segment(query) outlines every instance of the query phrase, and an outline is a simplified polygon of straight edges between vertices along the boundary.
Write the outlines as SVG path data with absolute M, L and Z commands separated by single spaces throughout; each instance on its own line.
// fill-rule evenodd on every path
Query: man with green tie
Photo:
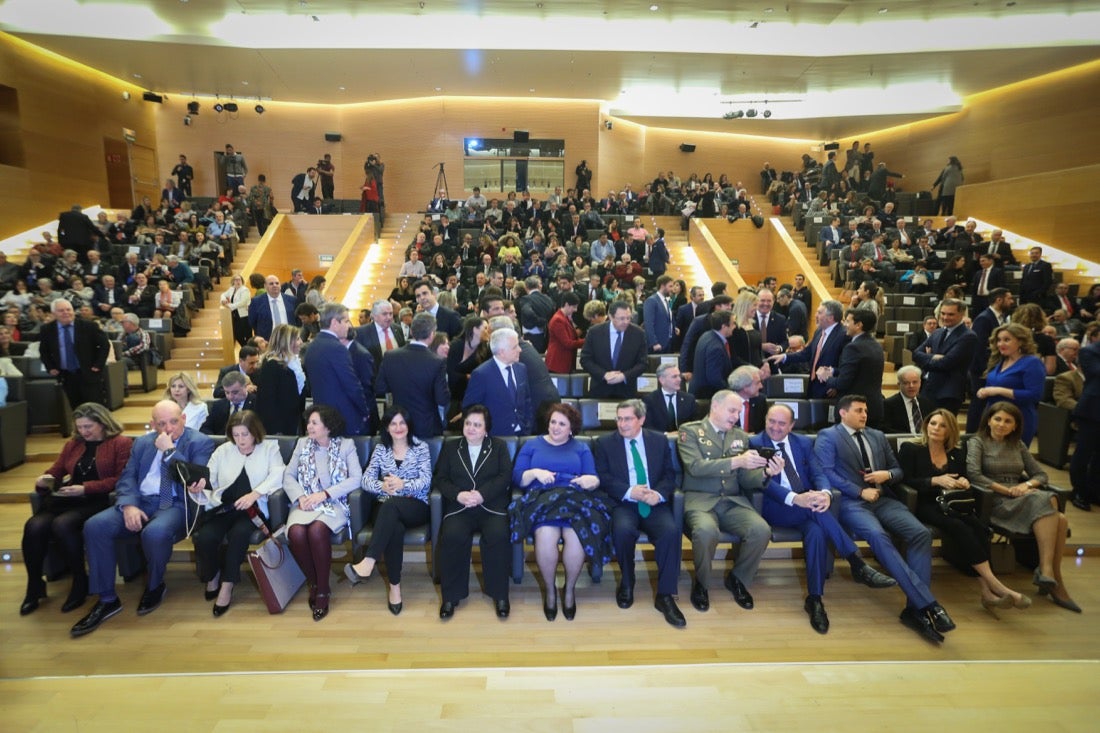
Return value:
M 681 554 L 681 527 L 672 507 L 676 481 L 668 438 L 659 432 L 643 429 L 646 418 L 646 407 L 640 399 L 629 399 L 618 404 L 616 415 L 617 432 L 602 437 L 594 443 L 594 456 L 601 487 L 617 504 L 612 513 L 612 538 L 622 577 L 616 593 L 616 601 L 620 608 L 628 608 L 633 604 L 635 579 L 635 548 L 641 531 L 646 532 L 650 543 L 654 545 L 658 576 L 655 606 L 669 624 L 678 628 L 686 627 L 686 621 L 675 601 Z

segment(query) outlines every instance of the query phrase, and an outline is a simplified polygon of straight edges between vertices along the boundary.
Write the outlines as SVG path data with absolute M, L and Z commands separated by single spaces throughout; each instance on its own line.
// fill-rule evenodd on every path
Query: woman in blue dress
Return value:
M 976 396 L 987 404 L 1004 400 L 1014 405 L 1021 411 L 1023 418 L 1022 440 L 1025 446 L 1030 445 L 1036 431 L 1037 421 L 1037 408 L 1042 396 L 1046 377 L 1046 370 L 1042 361 L 1036 354 L 1036 346 L 1031 332 L 1023 325 L 1012 323 L 997 327 L 990 336 L 991 356 L 987 372 L 985 386 L 977 391 Z
M 513 483 L 525 491 L 523 496 L 513 501 L 509 509 L 513 543 L 523 542 L 533 531 L 536 559 L 544 584 L 544 612 L 549 622 L 557 617 L 558 595 L 555 579 L 559 558 L 558 543 L 562 541 L 561 561 L 565 569 L 565 585 L 561 592 L 564 617 L 570 621 L 576 616 L 575 587 L 586 556 L 594 563 L 606 564 L 613 555 L 610 534 L 611 502 L 600 489 L 593 456 L 588 446 L 574 439 L 581 426 L 580 414 L 574 407 L 558 403 L 550 406 L 547 434 L 527 441 L 520 449 L 514 464 Z

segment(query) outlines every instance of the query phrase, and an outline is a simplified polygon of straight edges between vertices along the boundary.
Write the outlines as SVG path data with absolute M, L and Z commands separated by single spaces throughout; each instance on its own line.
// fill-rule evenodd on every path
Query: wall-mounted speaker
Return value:
M 163 103 L 163 97 L 152 92 L 143 92 L 143 100 L 148 102 L 159 103 Z
M 326 142 L 339 142 L 342 140 L 342 136 L 340 133 L 332 132 L 325 132 L 324 137 Z
M 223 106 L 225 111 L 232 113 L 238 112 L 238 105 L 234 102 L 226 102 Z
M 696 145 L 687 143 L 681 143 L 678 149 L 682 152 L 689 153 L 693 153 L 696 149 Z
M 529 132 L 524 130 L 514 130 L 514 141 L 524 143 L 529 142 Z
M 840 144 L 836 142 L 831 142 L 833 143 L 828 143 L 823 146 L 823 150 L 826 152 L 839 150 Z

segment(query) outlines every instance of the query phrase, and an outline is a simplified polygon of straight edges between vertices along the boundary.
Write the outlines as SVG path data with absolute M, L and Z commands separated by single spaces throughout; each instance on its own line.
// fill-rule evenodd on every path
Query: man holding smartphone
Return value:
M 873 569 L 863 561 L 854 543 L 840 525 L 834 514 L 829 512 L 832 496 L 828 479 L 813 451 L 813 444 L 810 438 L 792 433 L 795 417 L 793 408 L 778 402 L 766 412 L 764 433 L 751 437 L 749 444 L 758 454 L 783 468 L 764 485 L 763 517 L 773 527 L 795 528 L 801 532 L 806 565 L 807 595 L 804 606 L 814 630 L 822 634 L 827 633 L 830 624 L 822 600 L 825 580 L 830 572 L 829 544 L 849 562 L 854 580 L 874 589 L 897 585 L 895 580 Z
M 160 606 L 166 592 L 164 576 L 173 545 L 184 536 L 187 525 L 188 500 L 173 468 L 175 461 L 208 464 L 215 446 L 211 438 L 186 426 L 181 408 L 174 402 L 167 400 L 154 404 L 151 422 L 152 431 L 134 441 L 130 457 L 116 485 L 116 504 L 88 519 L 83 530 L 89 567 L 89 590 L 100 597 L 91 612 L 72 627 L 71 636 L 76 637 L 91 633 L 105 621 L 121 611 L 122 605 L 115 588 L 117 558 L 116 539 L 135 534 L 140 534 L 142 548 L 148 564 L 148 584 L 137 609 L 138 615 L 146 615 Z

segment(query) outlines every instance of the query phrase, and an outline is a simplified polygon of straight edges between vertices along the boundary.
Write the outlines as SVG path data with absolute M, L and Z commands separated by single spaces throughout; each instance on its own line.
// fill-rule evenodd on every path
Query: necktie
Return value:
M 728 357 L 732 360 L 731 346 L 728 340 L 724 340 L 724 347 Z
M 172 476 L 169 463 L 162 458 L 162 454 L 159 454 L 155 460 L 160 460 L 160 466 L 159 503 L 159 508 L 163 509 L 172 506 L 174 494 L 172 483 Z
M 517 393 L 517 386 L 514 377 L 513 367 L 510 364 L 507 368 L 508 375 L 507 386 L 512 396 L 513 400 L 515 400 Z
M 989 269 L 984 269 L 982 273 L 980 285 L 978 291 L 978 295 L 983 295 L 983 296 L 988 294 L 987 287 L 987 281 L 988 277 Z
M 70 324 L 62 327 L 63 331 L 62 370 L 67 371 L 75 371 L 78 367 L 75 352 L 73 334 L 73 326 Z
M 785 448 L 785 442 L 780 442 L 776 444 L 779 449 L 784 462 L 784 473 L 789 483 L 792 490 L 796 493 L 804 493 L 805 487 L 794 466 L 794 464 Z
M 669 394 L 667 397 L 667 402 L 669 421 L 669 426 L 670 430 L 674 430 L 678 428 L 675 404 L 675 395 Z
M 270 305 L 272 316 L 272 322 L 273 326 L 281 325 L 283 322 L 279 305 L 278 300 L 271 298 Z
M 817 346 L 815 350 L 814 356 L 811 369 L 811 378 L 816 372 L 822 349 L 826 339 L 826 334 L 822 331 L 819 337 Z
M 750 405 L 748 401 L 745 401 L 743 405 L 742 417 L 741 420 L 742 423 L 741 428 L 747 432 L 750 431 Z
M 391 338 L 390 328 L 384 329 L 385 345 L 385 350 L 388 351 L 394 349 L 394 344 Z
M 231 414 L 236 414 L 240 409 L 240 404 L 235 402 L 232 405 Z
M 768 318 L 766 314 L 761 317 L 761 331 L 762 335 L 766 340 L 767 332 L 767 328 Z
M 913 433 L 919 433 L 923 422 L 923 418 L 917 399 L 910 400 L 911 406 L 911 415 L 912 429 Z
M 872 472 L 872 467 L 867 445 L 864 439 L 862 431 L 856 431 L 854 435 L 858 444 L 865 472 Z
M 630 439 L 630 445 L 631 455 L 636 475 L 637 483 L 641 485 L 647 485 L 648 481 L 646 469 L 636 445 L 636 439 Z M 651 508 L 649 505 L 643 502 L 637 502 L 638 512 L 641 517 L 646 517 L 650 514 Z
M 616 338 L 612 352 L 612 367 L 617 369 L 622 345 L 622 331 L 616 331 Z

